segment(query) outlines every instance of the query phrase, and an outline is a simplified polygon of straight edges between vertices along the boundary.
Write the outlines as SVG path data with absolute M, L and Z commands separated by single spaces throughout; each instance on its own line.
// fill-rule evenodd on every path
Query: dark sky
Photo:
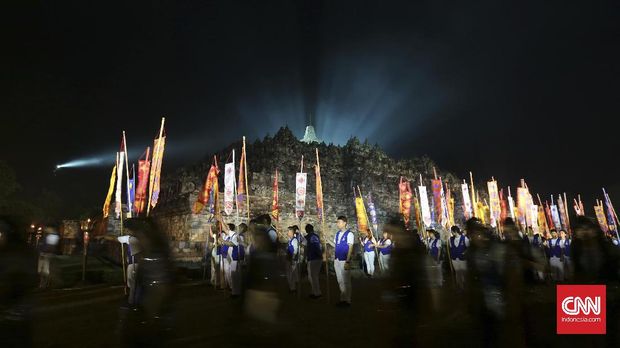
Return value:
M 620 190 L 616 117 L 620 114 L 618 92 L 620 52 L 618 2 L 608 1 L 400 1 L 286 1 L 150 1 L 146 2 L 22 1 L 2 12 L 3 34 L 0 148 L 0 158 L 14 167 L 27 196 L 48 188 L 61 194 L 71 205 L 98 206 L 103 201 L 112 160 L 124 128 L 127 132 L 131 160 L 135 160 L 156 134 L 161 116 L 166 115 L 169 144 L 164 171 L 194 162 L 244 135 L 252 139 L 273 133 L 287 123 L 300 137 L 310 117 L 326 142 L 344 143 L 352 134 L 380 144 L 391 154 L 400 158 L 427 154 L 442 167 L 464 177 L 471 169 L 481 181 L 494 175 L 502 185 L 516 185 L 523 176 L 537 193 L 580 192 L 592 198 L 605 185 L 619 198 Z M 62 170 L 54 177 L 52 170 L 57 163 L 107 155 L 105 166 Z

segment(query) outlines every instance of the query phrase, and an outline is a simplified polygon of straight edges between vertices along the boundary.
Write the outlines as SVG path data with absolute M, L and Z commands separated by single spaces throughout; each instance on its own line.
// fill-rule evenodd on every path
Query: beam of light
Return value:
M 68 162 L 56 165 L 56 169 L 70 168 L 85 167 L 95 167 L 110 163 L 110 159 L 114 156 L 99 156 L 101 157 L 96 157 L 80 159 L 73 160 Z

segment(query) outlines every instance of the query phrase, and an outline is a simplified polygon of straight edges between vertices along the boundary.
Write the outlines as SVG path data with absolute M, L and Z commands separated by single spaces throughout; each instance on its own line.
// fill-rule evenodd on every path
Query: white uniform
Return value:
M 232 291 L 232 295 L 240 295 L 241 287 L 241 268 L 238 260 L 233 260 L 233 246 L 228 247 L 227 263 L 225 263 L 225 270 L 227 278 L 227 281 Z M 238 248 L 243 248 L 238 233 L 229 230 L 228 235 L 228 241 Z
M 466 260 L 454 259 L 452 261 L 453 268 L 454 268 L 457 287 L 461 289 L 464 289 L 466 275 L 467 269 L 467 264 Z M 464 237 L 464 244 L 466 248 L 469 248 L 470 240 L 463 234 L 455 236 L 454 240 L 451 246 L 453 248 L 457 248 Z
M 368 275 L 373 276 L 375 268 L 374 264 L 375 262 L 375 250 L 374 245 L 371 250 L 372 251 L 366 251 L 365 247 L 366 243 L 371 239 L 367 237 L 362 241 L 362 247 L 364 248 L 364 252 L 363 254 L 364 260 L 368 274 Z
M 286 262 L 286 274 L 289 287 L 290 291 L 295 291 L 297 287 L 298 273 L 298 265 L 299 245 L 298 238 L 294 237 L 289 240 L 289 246 L 292 247 L 292 258 Z
M 334 260 L 334 267 L 336 275 L 340 290 L 340 300 L 351 304 L 351 294 L 352 290 L 351 281 L 351 274 L 350 270 L 345 270 L 345 266 L 346 260 L 338 260 L 336 257 Z M 341 242 L 346 242 L 349 248 L 352 248 L 354 243 L 354 238 L 353 233 L 349 231 L 346 240 Z M 344 235 L 345 231 L 337 231 L 334 241 L 335 245 L 337 246 Z
M 379 249 L 379 262 L 381 269 L 384 273 L 389 271 L 391 255 L 390 253 L 386 254 L 381 253 L 381 249 Z M 388 247 L 392 245 L 392 243 L 391 239 L 387 239 L 381 244 L 385 247 Z
M 556 281 L 564 281 L 564 266 L 563 262 L 561 258 L 556 256 L 550 256 L 549 262 L 551 270 L 552 278 Z M 554 238 L 549 240 L 549 247 L 552 251 L 558 244 L 560 247 L 561 253 L 563 253 L 564 246 L 564 242 L 558 238 Z

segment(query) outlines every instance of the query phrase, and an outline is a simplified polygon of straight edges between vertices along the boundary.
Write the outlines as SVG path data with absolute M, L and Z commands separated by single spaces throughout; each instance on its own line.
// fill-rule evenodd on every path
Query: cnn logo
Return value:
M 606 334 L 606 285 L 557 285 L 557 334 Z

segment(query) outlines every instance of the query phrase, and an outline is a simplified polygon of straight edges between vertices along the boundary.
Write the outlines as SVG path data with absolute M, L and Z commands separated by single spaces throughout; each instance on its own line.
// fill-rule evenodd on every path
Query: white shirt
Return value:
M 347 241 L 346 239 L 347 244 L 352 245 L 354 244 L 354 238 L 353 233 L 349 231 L 349 233 L 347 236 Z M 338 231 L 334 239 L 334 242 L 336 246 L 339 242 L 341 235 L 341 233 L 345 233 L 347 231 Z
M 392 243 L 391 239 L 386 239 L 388 240 L 384 240 L 382 244 L 383 246 L 387 247 L 391 245 L 392 245 Z
M 239 237 L 237 233 L 233 231 L 229 231 L 226 240 L 232 243 L 233 243 L 234 246 L 239 246 Z M 228 257 L 229 255 L 232 259 L 233 247 L 229 247 L 228 250 Z
M 459 243 L 460 245 L 461 238 L 465 238 L 464 243 L 466 247 L 469 247 L 470 243 L 469 239 L 466 236 L 462 235 L 456 235 L 454 239 L 454 247 L 458 247 Z

